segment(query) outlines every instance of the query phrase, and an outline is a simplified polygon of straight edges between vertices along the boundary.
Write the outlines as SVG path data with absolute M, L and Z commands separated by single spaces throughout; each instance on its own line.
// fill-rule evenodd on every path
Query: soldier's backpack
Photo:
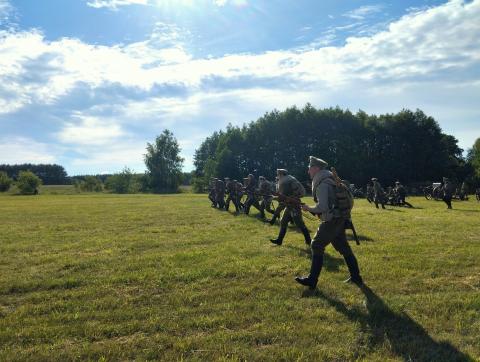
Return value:
M 290 175 L 287 175 L 280 181 L 279 186 L 279 192 L 284 195 L 287 196 L 292 197 L 301 198 L 305 196 L 305 189 L 301 183 L 294 177 Z
M 334 167 L 331 168 L 331 169 L 335 183 L 335 188 L 336 206 L 341 217 L 348 219 L 352 218 L 351 217 L 351 211 L 354 205 L 354 197 L 350 189 L 339 177 Z

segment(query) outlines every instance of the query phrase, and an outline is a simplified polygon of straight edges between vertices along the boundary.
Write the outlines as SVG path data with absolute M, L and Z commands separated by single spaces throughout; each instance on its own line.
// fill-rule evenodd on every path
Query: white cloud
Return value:
M 0 163 L 11 164 L 34 163 L 53 163 L 56 161 L 56 157 L 52 152 L 52 146 L 44 143 L 41 143 L 25 137 L 16 137 L 8 138 L 6 137 L 0 140 Z
M 13 11 L 13 7 L 9 1 L 10 0 L 0 0 L 0 25 L 4 25 L 9 19 Z
M 66 123 L 62 130 L 59 132 L 58 137 L 61 142 L 72 145 L 97 145 L 99 146 L 107 144 L 124 135 L 124 133 L 120 126 L 111 120 L 100 119 L 90 116 L 76 115 L 77 121 L 76 123 Z
M 87 5 L 94 8 L 108 8 L 114 10 L 121 6 L 132 5 L 147 5 L 149 2 L 149 0 L 92 0 L 94 1 L 89 1 L 88 0 Z
M 343 16 L 357 20 L 362 20 L 373 14 L 378 13 L 382 11 L 384 7 L 384 5 L 379 4 L 377 5 L 366 5 L 350 11 L 344 14 L 343 15 Z

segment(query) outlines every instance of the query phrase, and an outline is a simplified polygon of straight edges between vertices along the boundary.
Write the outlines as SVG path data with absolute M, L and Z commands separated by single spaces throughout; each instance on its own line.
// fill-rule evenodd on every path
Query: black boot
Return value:
M 359 270 L 358 263 L 355 256 L 353 254 L 345 256 L 344 257 L 347 266 L 350 273 L 350 277 L 344 282 L 350 282 L 359 285 L 359 286 L 363 284 L 363 281 Z
M 308 245 L 312 244 L 311 243 L 311 238 L 309 232 L 310 231 L 306 228 L 304 228 L 301 230 L 303 235 L 304 235 L 305 240 L 305 244 Z
M 323 255 L 313 255 L 312 260 L 310 272 L 309 276 L 305 277 L 296 277 L 295 279 L 298 283 L 308 287 L 312 290 L 315 289 L 317 284 L 318 280 L 323 264 Z
M 287 228 L 282 226 L 280 227 L 280 231 L 277 239 L 270 239 L 270 241 L 274 244 L 278 245 L 282 245 L 283 240 L 285 235 L 287 231 Z

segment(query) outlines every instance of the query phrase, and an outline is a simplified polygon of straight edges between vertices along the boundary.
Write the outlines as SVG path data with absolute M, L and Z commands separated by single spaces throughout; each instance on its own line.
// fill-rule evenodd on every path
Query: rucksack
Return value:
M 351 217 L 351 211 L 354 205 L 354 198 L 353 194 L 348 186 L 341 180 L 336 172 L 335 168 L 332 167 L 331 169 L 335 183 L 335 187 L 336 207 L 341 217 L 348 219 L 352 218 Z

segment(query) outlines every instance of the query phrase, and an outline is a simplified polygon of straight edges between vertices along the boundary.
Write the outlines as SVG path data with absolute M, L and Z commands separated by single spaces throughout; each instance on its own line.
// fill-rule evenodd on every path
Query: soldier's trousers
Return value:
M 260 207 L 262 215 L 265 215 L 265 210 L 272 214 L 274 214 L 275 211 L 271 208 L 272 204 L 272 198 L 270 197 L 263 197 L 262 201 L 260 203 Z
M 385 208 L 385 197 L 381 196 L 375 196 L 374 201 L 376 208 L 380 208 L 378 206 L 379 202 L 384 210 Z
M 447 205 L 448 209 L 452 209 L 451 200 L 452 202 L 452 196 L 447 194 L 445 195 L 444 195 L 442 199 Z
M 222 193 L 216 195 L 216 204 L 218 208 L 223 209 L 225 206 L 224 196 L 226 196 Z
M 237 214 L 239 211 L 239 202 L 238 198 L 234 195 L 228 194 L 227 198 L 225 201 L 225 208 L 228 212 L 229 209 L 230 201 L 232 201 L 235 207 Z
M 281 213 L 286 207 L 287 206 L 283 203 L 279 203 L 279 204 L 275 210 L 274 211 L 272 219 L 271 218 L 270 222 L 272 225 L 278 217 L 279 218 Z
M 245 210 L 245 214 L 247 214 L 248 216 L 251 206 L 253 206 L 262 213 L 262 211 L 257 199 L 256 199 L 254 194 L 248 194 L 247 200 L 246 200 L 244 208 Z M 263 214 L 262 215 L 263 217 Z
M 305 239 L 305 243 L 310 245 L 311 239 L 309 232 L 303 220 L 302 214 L 300 209 L 296 208 L 286 207 L 286 209 L 284 212 L 280 221 L 280 228 L 279 235 L 277 239 L 281 244 L 286 234 L 289 222 L 293 221 L 295 224 L 301 231 Z
M 330 221 L 321 223 L 311 243 L 312 255 L 312 264 L 309 278 L 313 280 L 317 281 L 323 265 L 323 260 L 325 248 L 331 243 L 335 249 L 343 256 L 349 270 L 352 279 L 357 279 L 360 277 L 360 273 L 357 260 L 346 238 L 345 227 L 345 219 L 341 218 L 335 218 Z

